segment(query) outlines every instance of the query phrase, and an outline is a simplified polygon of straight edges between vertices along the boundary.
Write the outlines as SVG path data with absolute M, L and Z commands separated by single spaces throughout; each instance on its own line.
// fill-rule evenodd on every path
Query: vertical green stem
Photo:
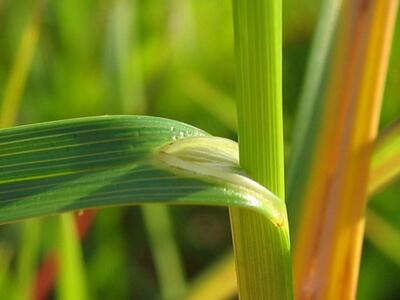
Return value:
M 240 159 L 242 167 L 247 171 L 249 175 L 272 191 L 284 201 L 284 176 L 282 98 L 282 0 L 233 0 L 235 43 L 237 66 L 238 100 L 237 104 Z M 245 299 L 291 299 L 292 295 L 290 255 L 290 244 L 287 223 L 281 227 L 277 227 L 257 214 L 242 209 L 232 208 L 230 212 L 240 298 Z

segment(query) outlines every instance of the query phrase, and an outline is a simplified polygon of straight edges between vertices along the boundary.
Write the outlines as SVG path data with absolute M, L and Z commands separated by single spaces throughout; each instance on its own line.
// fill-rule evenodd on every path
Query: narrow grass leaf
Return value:
M 366 214 L 366 230 L 365 232 L 366 236 L 373 244 L 378 249 L 388 257 L 400 267 L 400 235 L 399 231 L 395 227 L 390 224 L 383 218 L 376 213 L 369 209 Z
M 73 214 L 63 214 L 58 219 L 59 223 L 59 247 L 58 247 L 61 260 L 59 260 L 60 268 L 57 291 L 58 299 L 63 300 L 73 299 L 80 300 L 88 299 L 86 287 L 86 282 L 82 255 L 79 238 Z M 71 233 L 71 229 L 76 231 Z
M 115 205 L 129 205 L 151 203 L 233 206 L 248 208 L 258 212 L 266 217 L 276 228 L 285 228 L 284 204 L 273 194 L 256 182 L 248 178 L 238 166 L 238 153 L 237 144 L 229 140 L 209 136 L 204 132 L 191 126 L 175 121 L 160 118 L 140 116 L 114 116 L 112 117 L 95 117 L 43 123 L 0 130 L 0 223 L 6 223 L 32 217 L 91 208 Z
M 302 200 L 301 196 L 304 192 L 305 184 L 309 182 L 315 148 L 319 135 L 317 129 L 321 124 L 322 120 L 322 116 L 321 112 L 324 105 L 323 91 L 326 84 L 328 72 L 328 61 L 332 54 L 332 44 L 334 40 L 335 32 L 342 0 L 324 0 L 322 2 L 317 26 L 313 39 L 301 93 L 299 100 L 299 108 L 293 128 L 292 146 L 292 150 L 289 161 L 287 191 L 288 212 L 290 221 L 291 233 L 292 240 L 296 240 L 296 231 L 298 226 L 299 210 Z
M 157 204 L 147 205 L 142 207 L 142 211 L 145 225 L 148 233 L 152 254 L 156 268 L 157 276 L 160 285 L 161 297 L 163 299 L 181 299 L 185 293 L 185 289 L 186 285 L 183 268 L 176 243 L 174 242 L 172 225 L 168 210 L 166 206 Z
M 400 174 L 400 121 L 398 121 L 391 126 L 383 131 L 380 135 L 375 144 L 374 154 L 372 158 L 371 173 L 369 181 L 368 190 L 369 194 L 374 194 L 379 191 L 398 178 Z

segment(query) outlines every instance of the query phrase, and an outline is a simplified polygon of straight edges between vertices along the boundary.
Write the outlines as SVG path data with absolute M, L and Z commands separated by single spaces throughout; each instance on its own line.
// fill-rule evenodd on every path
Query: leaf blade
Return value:
M 230 176 L 229 172 L 237 168 L 237 145 L 232 142 L 227 142 L 230 146 L 220 146 L 224 139 L 210 137 L 204 132 L 186 124 L 166 119 L 141 116 L 105 116 L 51 122 L 0 130 L 0 222 L 10 222 L 32 217 L 105 206 L 153 203 L 181 204 L 230 205 L 249 208 L 258 211 L 266 216 L 276 224 L 280 225 L 279 212 L 282 208 L 276 196 L 239 172 Z M 206 151 L 210 144 L 216 152 L 218 157 L 207 156 Z M 203 138 L 200 148 L 187 137 Z M 202 154 L 205 155 L 200 162 L 194 162 L 192 158 Z

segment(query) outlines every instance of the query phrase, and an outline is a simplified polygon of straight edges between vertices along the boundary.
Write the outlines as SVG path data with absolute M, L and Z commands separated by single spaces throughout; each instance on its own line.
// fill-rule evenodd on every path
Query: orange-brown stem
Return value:
M 391 40 L 398 1 L 344 0 L 335 39 L 335 47 L 332 52 L 332 59 L 324 95 L 326 102 L 323 114 L 323 121 L 320 131 L 309 183 L 304 196 L 305 200 L 302 211 L 298 242 L 296 246 L 294 262 L 295 289 L 296 299 L 354 299 L 355 295 L 364 229 L 364 213 L 367 197 L 367 184 L 372 144 L 376 135 Z

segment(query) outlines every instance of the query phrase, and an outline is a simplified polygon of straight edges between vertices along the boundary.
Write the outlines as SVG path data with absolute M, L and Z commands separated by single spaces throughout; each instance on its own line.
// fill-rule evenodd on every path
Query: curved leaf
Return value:
M 261 212 L 275 224 L 281 226 L 284 222 L 283 217 L 284 203 L 265 188 L 247 177 L 238 166 L 238 155 L 237 144 L 225 139 L 213 137 L 201 130 L 179 122 L 161 118 L 142 116 L 103 116 L 59 121 L 23 126 L 0 130 L 0 223 L 10 222 L 32 217 L 97 207 L 154 203 L 209 205 L 244 207 Z

